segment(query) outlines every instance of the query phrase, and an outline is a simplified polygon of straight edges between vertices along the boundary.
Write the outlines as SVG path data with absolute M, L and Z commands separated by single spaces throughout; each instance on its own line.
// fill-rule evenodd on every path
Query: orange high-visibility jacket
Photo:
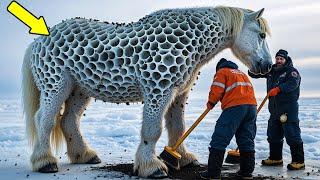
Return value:
M 237 69 L 227 68 L 222 68 L 217 71 L 210 89 L 209 97 L 209 101 L 214 104 L 221 100 L 221 108 L 224 109 L 234 106 L 247 104 L 252 105 L 257 105 L 253 87 L 248 77 L 244 73 Z

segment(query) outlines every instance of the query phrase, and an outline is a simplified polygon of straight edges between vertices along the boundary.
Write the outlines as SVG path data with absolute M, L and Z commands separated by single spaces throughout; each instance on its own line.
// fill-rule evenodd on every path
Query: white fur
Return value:
M 37 137 L 37 132 L 36 130 L 34 118 L 35 114 L 39 107 L 39 100 L 40 94 L 35 84 L 31 71 L 30 64 L 32 49 L 32 45 L 29 45 L 27 49 L 24 58 L 22 68 L 22 101 L 24 114 L 26 121 L 26 130 L 30 144 L 33 144 L 35 140 Z
M 85 109 L 89 103 L 91 98 L 82 93 L 79 88 L 75 88 L 69 97 L 66 101 L 66 110 L 63 115 L 62 120 L 62 124 L 61 124 L 64 136 L 67 143 L 67 150 L 69 158 L 72 163 L 85 163 L 95 156 L 97 155 L 94 150 L 90 149 L 88 145 L 83 138 L 80 131 L 80 119 Z
M 184 132 L 186 128 L 185 125 L 184 114 L 186 103 L 188 97 L 186 96 L 189 94 L 189 90 L 176 97 L 166 113 L 165 117 L 166 121 L 166 127 L 168 131 L 168 146 L 173 147 L 178 139 L 181 137 Z M 182 167 L 196 160 L 196 157 L 192 154 L 187 151 L 185 146 L 183 143 L 178 147 L 177 151 L 182 157 L 179 163 L 180 166 Z

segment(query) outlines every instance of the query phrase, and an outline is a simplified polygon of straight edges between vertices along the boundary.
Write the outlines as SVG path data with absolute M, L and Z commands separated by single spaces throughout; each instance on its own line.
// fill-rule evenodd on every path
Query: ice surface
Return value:
M 142 119 L 142 107 L 141 103 L 128 106 L 120 104 L 120 105 L 92 101 L 91 105 L 86 110 L 81 122 L 81 128 L 84 137 L 88 142 L 92 148 L 96 150 L 104 163 L 125 163 L 133 161 L 136 149 L 140 140 L 139 136 Z M 26 179 L 27 177 L 31 179 L 71 179 L 92 179 L 98 176 L 102 172 L 89 171 L 91 165 L 72 165 L 68 164 L 65 147 L 55 155 L 59 160 L 60 172 L 55 174 L 43 174 L 31 172 L 29 162 L 31 151 L 25 137 L 25 126 L 22 117 L 22 112 L 19 100 L 15 99 L 0 99 L 0 179 Z M 256 164 L 255 174 L 272 175 L 279 178 L 300 177 L 308 179 L 317 179 L 317 177 L 307 176 L 307 172 L 319 171 L 320 163 L 320 99 L 314 98 L 304 98 L 299 101 L 300 107 L 299 117 L 302 136 L 305 146 L 305 155 L 307 167 L 306 171 L 288 172 L 285 167 L 271 168 L 260 167 L 260 161 L 268 156 L 268 144 L 266 138 L 267 123 L 269 115 L 266 104 L 259 114 L 257 120 L 256 155 Z M 217 105 L 198 126 L 185 141 L 185 143 L 189 150 L 197 155 L 201 163 L 206 163 L 208 154 L 208 146 L 214 129 L 215 123 L 221 112 L 219 105 Z M 190 99 L 186 111 L 186 123 L 188 128 L 205 109 L 206 99 Z M 167 141 L 167 134 L 165 128 L 156 148 L 158 154 L 162 151 Z M 290 148 L 285 144 L 284 149 L 284 158 L 285 164 L 290 162 Z M 103 174 L 110 179 L 117 179 L 117 173 Z M 235 140 L 233 139 L 228 148 L 236 148 Z

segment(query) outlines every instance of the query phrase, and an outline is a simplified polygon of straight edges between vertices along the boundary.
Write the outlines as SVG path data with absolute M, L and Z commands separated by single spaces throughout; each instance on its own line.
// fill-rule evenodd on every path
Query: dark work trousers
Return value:
M 212 136 L 212 139 L 210 143 L 211 148 L 221 150 L 225 150 L 229 144 L 233 136 L 235 135 L 236 141 L 240 151 L 247 152 L 254 152 L 254 139 L 256 135 L 256 121 L 257 109 L 256 105 L 240 105 L 232 107 L 223 110 L 223 111 L 216 123 L 215 130 Z
M 299 125 L 298 111 L 298 107 L 299 107 L 297 102 L 286 103 L 276 104 L 275 102 L 271 102 L 273 103 L 269 104 L 270 118 L 268 122 L 268 127 L 267 131 L 268 141 L 270 143 L 282 143 L 283 141 L 284 136 L 289 146 L 294 145 L 301 144 L 302 142 L 301 135 L 301 131 Z M 280 116 L 285 113 L 287 117 L 287 121 L 284 123 L 280 122 Z

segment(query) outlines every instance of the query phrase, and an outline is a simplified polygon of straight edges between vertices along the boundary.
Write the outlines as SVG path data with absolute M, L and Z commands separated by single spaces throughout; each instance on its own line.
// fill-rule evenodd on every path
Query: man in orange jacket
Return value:
M 240 151 L 240 169 L 237 174 L 241 178 L 251 179 L 254 168 L 255 161 L 254 150 L 254 140 L 256 133 L 256 124 L 257 104 L 252 84 L 247 76 L 239 70 L 236 64 L 223 58 L 218 63 L 216 67 L 216 71 L 209 95 L 209 99 L 207 104 L 207 108 L 212 109 L 221 100 L 221 107 L 223 111 L 216 123 L 215 130 L 212 136 L 209 149 L 208 167 L 208 171 L 202 173 L 201 176 L 204 179 L 220 179 L 221 175 L 221 169 L 224 157 L 226 147 L 228 146 L 234 134 Z

